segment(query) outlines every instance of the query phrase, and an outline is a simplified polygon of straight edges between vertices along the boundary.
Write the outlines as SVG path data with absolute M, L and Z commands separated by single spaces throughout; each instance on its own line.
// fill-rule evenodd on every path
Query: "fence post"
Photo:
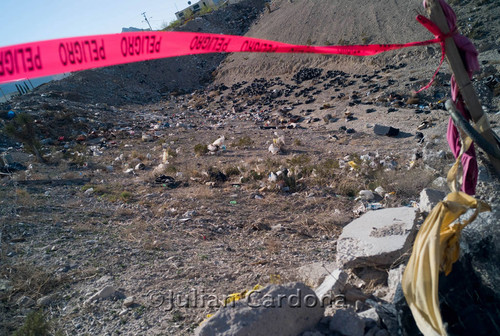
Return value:
M 483 112 L 482 107 L 470 80 L 466 69 L 464 65 L 458 50 L 452 37 L 448 37 L 445 41 L 446 58 L 454 75 L 462 96 L 471 116 L 472 120 L 476 123 L 483 117 Z M 431 19 L 439 28 L 445 34 L 449 32 L 447 21 L 442 8 L 438 0 L 427 0 L 427 10 Z M 487 128 L 481 131 L 481 135 L 498 150 L 497 142 L 488 122 Z M 495 169 L 496 174 L 500 176 L 500 160 L 487 153 L 489 160 Z

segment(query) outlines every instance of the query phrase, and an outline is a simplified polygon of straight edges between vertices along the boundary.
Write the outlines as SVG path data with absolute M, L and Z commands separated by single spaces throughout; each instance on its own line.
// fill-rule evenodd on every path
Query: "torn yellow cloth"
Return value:
M 462 229 L 476 218 L 479 213 L 485 211 L 491 211 L 490 207 L 484 202 L 476 199 L 462 192 L 455 191 L 448 194 L 446 199 L 435 206 L 422 225 L 415 240 L 411 257 L 405 270 L 402 281 L 403 291 L 417 325 L 421 332 L 426 336 L 435 335 L 447 335 L 440 313 L 438 295 L 438 282 L 439 270 L 444 271 L 446 275 L 450 273 L 454 262 L 458 260 L 459 254 L 459 243 Z M 455 221 L 470 209 L 476 209 L 473 215 L 467 220 L 461 223 Z

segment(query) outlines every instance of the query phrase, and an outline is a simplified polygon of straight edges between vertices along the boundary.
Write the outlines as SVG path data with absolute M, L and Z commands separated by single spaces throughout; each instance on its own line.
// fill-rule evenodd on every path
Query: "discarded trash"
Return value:
M 348 163 L 350 167 L 351 166 L 352 169 L 358 169 L 360 168 L 358 164 L 353 161 L 349 161 Z
M 181 182 L 175 181 L 175 179 L 173 177 L 164 175 L 161 175 L 155 178 L 155 183 L 158 184 L 162 184 L 163 187 L 167 187 L 172 189 L 178 187 L 180 183 Z
M 146 167 L 144 163 L 138 163 L 135 167 L 134 169 L 137 170 L 144 170 Z
M 226 137 L 222 136 L 216 140 L 211 144 L 218 147 L 222 147 L 220 146 L 224 145 L 225 138 Z
M 379 196 L 384 197 L 384 196 L 386 192 L 384 188 L 380 186 L 378 187 L 374 190 Z
M 15 112 L 11 110 L 7 113 L 8 120 L 9 119 L 13 119 L 15 116 Z
M 374 129 L 374 133 L 378 135 L 384 135 L 392 137 L 393 136 L 397 136 L 399 133 L 399 129 L 391 127 L 392 126 L 385 126 L 377 124 L 375 124 Z
M 378 203 L 369 203 L 366 207 L 367 210 L 376 210 L 384 208 L 384 206 L 382 204 L 377 202 Z
M 231 205 L 236 205 L 237 203 L 238 202 L 233 200 L 229 202 Z
M 278 146 L 273 142 L 268 148 L 269 152 L 270 152 L 274 155 L 278 154 L 280 151 L 280 147 Z
M 153 136 L 152 136 L 148 134 L 142 134 L 142 141 L 145 142 L 149 142 L 153 141 Z
M 417 128 L 417 130 L 422 130 L 427 128 L 431 126 L 430 122 L 428 121 L 423 121 Z

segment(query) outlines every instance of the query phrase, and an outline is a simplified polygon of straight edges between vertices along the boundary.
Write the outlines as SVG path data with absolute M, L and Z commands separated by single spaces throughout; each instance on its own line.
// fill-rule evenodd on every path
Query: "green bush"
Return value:
M 17 330 L 13 334 L 13 336 L 46 336 L 50 335 L 50 326 L 43 315 L 42 311 L 35 311 L 37 312 L 32 312 L 27 316 L 25 321 L 23 325 Z
M 45 162 L 45 160 L 41 154 L 41 145 L 37 138 L 35 129 L 34 122 L 30 115 L 26 113 L 18 113 L 10 122 L 6 124 L 5 129 L 5 133 L 16 140 L 22 142 L 28 152 L 34 154 L 39 162 Z
M 201 156 L 207 153 L 208 153 L 208 146 L 204 144 L 198 144 L 194 146 L 194 151 L 197 156 Z

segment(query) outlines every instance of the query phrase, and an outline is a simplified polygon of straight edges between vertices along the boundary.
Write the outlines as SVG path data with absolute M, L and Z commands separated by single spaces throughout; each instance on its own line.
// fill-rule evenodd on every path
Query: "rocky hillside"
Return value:
M 38 90 L 39 93 L 54 91 L 65 92 L 68 98 L 75 101 L 89 103 L 105 103 L 109 105 L 118 105 L 138 103 L 145 103 L 157 101 L 173 92 L 184 92 L 202 88 L 212 81 L 213 77 L 212 73 L 226 56 L 222 54 L 208 54 L 206 55 L 184 56 L 116 66 L 80 72 L 66 79 L 41 86 Z M 241 35 L 245 34 L 264 6 L 264 0 L 244 0 L 239 3 L 225 7 L 210 14 L 193 19 L 175 30 L 179 31 L 187 31 Z

